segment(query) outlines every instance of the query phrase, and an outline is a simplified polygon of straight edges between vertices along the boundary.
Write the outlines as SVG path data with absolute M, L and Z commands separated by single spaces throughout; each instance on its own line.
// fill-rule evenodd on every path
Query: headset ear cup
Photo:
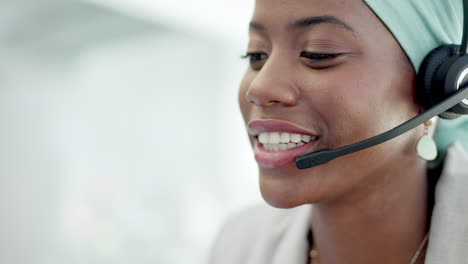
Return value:
M 460 47 L 456 45 L 445 45 L 447 46 L 442 46 L 434 50 L 426 57 L 421 66 L 418 74 L 417 81 L 417 94 L 420 101 L 426 110 L 430 108 L 445 98 L 444 89 L 443 87 L 434 87 L 434 81 L 439 69 L 444 62 L 448 59 L 456 55 Z
M 449 112 L 445 112 L 439 115 L 442 118 L 449 120 L 458 118 L 462 116 L 463 115 L 455 113 Z

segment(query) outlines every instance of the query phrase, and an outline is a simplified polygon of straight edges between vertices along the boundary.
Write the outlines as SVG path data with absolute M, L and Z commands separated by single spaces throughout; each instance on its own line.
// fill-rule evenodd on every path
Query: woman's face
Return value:
M 295 166 L 295 160 L 298 156 L 321 149 L 334 149 L 366 139 L 386 131 L 417 115 L 421 109 L 415 98 L 414 71 L 399 45 L 392 35 L 362 0 L 257 0 L 249 32 L 250 38 L 248 49 L 250 65 L 241 83 L 239 94 L 239 102 L 259 167 L 261 192 L 266 201 L 277 207 L 292 207 L 307 203 L 334 200 L 351 193 L 358 195 L 385 182 L 385 175 L 396 174 L 401 167 L 417 159 L 414 149 L 416 140 L 424 133 L 420 127 L 386 143 L 356 153 L 341 157 L 326 164 L 304 170 L 298 170 Z

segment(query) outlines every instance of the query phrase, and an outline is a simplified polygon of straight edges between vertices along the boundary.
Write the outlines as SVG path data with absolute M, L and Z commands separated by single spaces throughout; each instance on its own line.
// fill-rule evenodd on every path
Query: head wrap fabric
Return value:
M 450 44 L 461 44 L 463 29 L 463 5 L 462 0 L 365 0 L 367 4 L 382 21 L 393 34 L 409 58 L 417 73 L 424 58 L 434 49 L 440 46 Z
M 431 51 L 440 46 L 450 44 L 460 44 L 462 39 L 463 29 L 463 4 L 462 0 L 365 0 L 366 3 L 386 26 L 397 40 L 413 65 L 416 72 L 418 72 L 424 59 Z M 444 152 L 449 145 L 456 141 L 460 142 L 464 147 L 468 151 L 468 117 L 465 116 L 455 120 L 439 120 L 435 138 L 439 151 Z

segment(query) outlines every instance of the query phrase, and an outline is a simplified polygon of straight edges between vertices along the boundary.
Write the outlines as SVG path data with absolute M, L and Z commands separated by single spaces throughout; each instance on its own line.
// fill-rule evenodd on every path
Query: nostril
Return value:
M 257 99 L 256 101 L 255 99 L 251 97 L 247 97 L 247 101 L 253 104 L 258 105 Z
M 289 89 L 286 89 L 283 88 L 281 91 L 277 90 L 278 91 L 270 90 L 250 89 L 245 95 L 246 101 L 260 107 L 270 107 L 278 105 L 291 106 L 296 105 L 299 99 L 299 93 L 296 88 L 292 87 L 293 88 L 285 87 Z
M 267 102 L 267 106 L 272 106 L 276 104 L 279 104 L 281 102 L 279 101 L 274 100 Z
M 249 102 L 258 106 L 260 106 L 267 107 L 276 105 L 281 103 L 280 101 L 274 100 L 261 103 L 260 101 L 250 97 L 251 98 L 247 98 L 248 102 Z
M 262 102 L 257 99 L 256 99 L 253 97 L 248 96 L 246 99 L 247 99 L 247 101 L 258 106 L 268 107 L 273 106 L 279 104 L 283 103 L 282 102 L 277 100 L 272 100 L 264 102 Z

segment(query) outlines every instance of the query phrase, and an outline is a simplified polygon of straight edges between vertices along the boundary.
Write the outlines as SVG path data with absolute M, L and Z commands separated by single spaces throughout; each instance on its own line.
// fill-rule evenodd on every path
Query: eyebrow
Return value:
M 337 18 L 337 17 L 327 15 L 325 16 L 316 16 L 303 18 L 296 21 L 288 25 L 288 28 L 305 28 L 316 25 L 323 24 L 330 24 L 337 25 L 341 27 L 354 34 L 357 34 L 355 30 L 349 25 L 345 22 Z M 250 24 L 250 28 L 259 31 L 266 31 L 266 27 L 259 23 L 252 21 Z

